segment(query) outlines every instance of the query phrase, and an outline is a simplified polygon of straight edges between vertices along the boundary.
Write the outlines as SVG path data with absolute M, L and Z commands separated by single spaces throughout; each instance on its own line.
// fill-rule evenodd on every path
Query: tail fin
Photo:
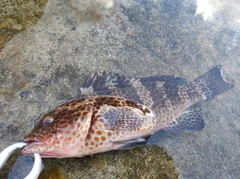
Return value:
M 199 83 L 197 82 L 203 83 L 206 88 L 202 89 L 204 94 L 205 94 L 207 100 L 214 98 L 217 95 L 229 90 L 234 87 L 234 85 L 229 83 L 224 79 L 222 74 L 221 65 L 218 65 L 211 69 L 207 72 L 195 79 L 194 82 Z

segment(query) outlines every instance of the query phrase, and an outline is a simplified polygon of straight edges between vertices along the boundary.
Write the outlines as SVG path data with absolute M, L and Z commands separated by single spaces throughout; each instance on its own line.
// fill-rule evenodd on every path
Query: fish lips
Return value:
M 28 144 L 24 146 L 23 146 L 20 151 L 20 154 L 24 156 L 28 156 L 32 157 L 34 156 L 33 154 L 35 153 L 39 153 L 42 157 L 42 154 L 40 150 L 42 148 L 44 148 L 44 145 L 48 145 L 47 144 L 38 140 L 26 139 L 23 141 Z

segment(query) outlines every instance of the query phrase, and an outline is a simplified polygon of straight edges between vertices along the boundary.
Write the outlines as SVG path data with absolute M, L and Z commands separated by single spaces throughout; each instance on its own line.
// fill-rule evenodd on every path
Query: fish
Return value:
M 39 153 L 42 158 L 56 158 L 79 157 L 115 150 L 121 150 L 128 149 L 145 145 L 151 135 L 161 130 L 178 133 L 184 130 L 199 131 L 204 128 L 204 121 L 202 117 L 201 109 L 198 104 L 202 101 L 213 99 L 216 96 L 233 88 L 235 86 L 229 83 L 223 76 L 221 66 L 219 64 L 194 80 L 189 82 L 182 78 L 173 76 L 156 76 L 140 78 L 128 77 L 122 75 L 103 72 L 101 75 L 97 73 L 91 78 L 87 79 L 80 90 L 80 95 L 62 104 L 43 116 L 43 117 L 32 131 L 25 137 L 24 142 L 28 144 L 21 149 L 21 155 L 28 156 L 33 156 L 34 153 Z

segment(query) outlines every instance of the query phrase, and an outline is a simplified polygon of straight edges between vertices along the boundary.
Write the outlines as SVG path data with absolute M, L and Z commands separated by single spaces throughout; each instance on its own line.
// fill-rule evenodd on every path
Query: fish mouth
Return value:
M 21 148 L 20 153 L 21 155 L 25 156 L 34 157 L 34 153 L 38 153 L 42 158 L 53 158 L 56 154 L 52 151 L 46 151 L 47 147 L 48 149 L 49 144 L 47 142 L 43 142 L 39 140 L 35 139 L 27 138 L 23 141 L 27 144 Z
M 24 142 L 28 144 L 30 144 L 35 142 L 44 143 L 40 141 L 41 140 L 29 139 L 25 139 Z
M 21 148 L 20 153 L 20 154 L 24 156 L 28 156 L 33 157 L 34 155 L 32 154 L 36 153 L 39 153 L 41 155 L 39 151 L 37 149 L 44 145 L 45 145 L 45 143 L 40 141 L 41 140 L 26 139 L 23 141 L 27 144 Z

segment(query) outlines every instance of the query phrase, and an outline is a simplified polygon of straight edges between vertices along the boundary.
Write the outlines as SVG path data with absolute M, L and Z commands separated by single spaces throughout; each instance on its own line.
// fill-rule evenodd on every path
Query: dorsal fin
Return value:
M 143 85 L 147 86 L 151 84 L 156 84 L 158 82 L 163 82 L 167 85 L 173 87 L 171 88 L 175 87 L 179 87 L 184 86 L 188 83 L 187 82 L 185 79 L 178 77 L 172 76 L 168 76 L 164 75 L 162 76 L 158 76 L 142 78 L 141 78 L 140 82 L 141 81 Z
M 202 118 L 201 109 L 195 105 L 185 110 L 182 115 L 170 123 L 169 123 L 167 128 L 163 129 L 166 131 L 175 132 L 173 133 L 178 133 L 183 130 L 189 130 L 198 131 L 203 129 L 204 127 L 204 122 Z
M 82 88 L 81 89 L 81 95 L 106 94 L 104 95 L 111 94 L 111 90 L 117 89 L 121 89 L 132 88 L 132 84 L 136 81 L 140 80 L 139 82 L 143 84 L 145 86 L 151 87 L 152 85 L 154 88 L 158 81 L 159 82 L 163 82 L 167 85 L 173 87 L 179 87 L 184 86 L 188 83 L 183 79 L 178 77 L 170 76 L 160 76 L 140 78 L 127 77 L 123 75 L 108 73 L 110 74 L 106 74 L 106 72 L 101 73 L 103 74 L 94 73 L 96 74 L 92 77 L 94 78 L 86 79 L 85 81 Z
M 109 90 L 113 90 L 115 88 L 124 88 L 129 87 L 132 85 L 129 83 L 131 79 L 136 79 L 134 78 L 126 77 L 123 75 L 108 73 L 110 74 L 106 74 L 106 72 L 103 72 L 100 76 L 97 72 L 91 79 L 86 79 L 84 84 L 82 88 L 81 89 L 81 95 L 88 95 L 95 92 L 100 91 L 104 91 L 107 95 L 107 93 Z

